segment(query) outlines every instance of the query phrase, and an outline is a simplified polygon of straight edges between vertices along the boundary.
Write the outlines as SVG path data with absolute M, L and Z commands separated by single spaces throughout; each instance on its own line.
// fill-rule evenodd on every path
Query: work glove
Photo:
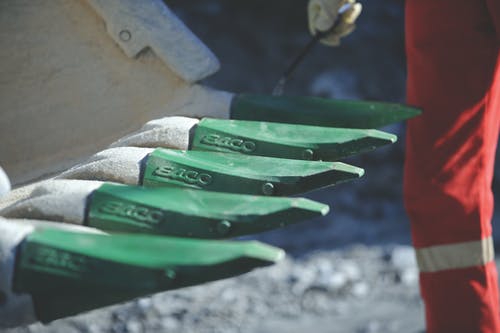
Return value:
M 8 177 L 2 168 L 0 166 L 0 197 L 4 196 L 5 195 L 10 191 L 11 187 L 10 182 Z
M 320 40 L 324 44 L 330 46 L 338 46 L 342 37 L 349 35 L 355 28 L 355 22 L 359 16 L 362 10 L 362 5 L 354 0 L 310 0 L 308 6 L 308 14 L 309 28 L 312 35 L 319 33 L 328 31 L 333 28 L 337 20 L 338 15 L 341 14 L 340 22 L 334 30 L 326 34 L 326 36 Z M 342 6 L 351 6 L 342 13 L 341 13 L 345 7 Z

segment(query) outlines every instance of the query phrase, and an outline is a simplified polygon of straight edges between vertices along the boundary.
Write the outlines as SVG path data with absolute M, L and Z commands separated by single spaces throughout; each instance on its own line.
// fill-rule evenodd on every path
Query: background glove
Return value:
M 308 7 L 308 14 L 309 28 L 312 35 L 315 35 L 319 32 L 327 31 L 333 27 L 338 16 L 340 8 L 347 4 L 352 4 L 351 8 L 346 11 L 342 16 L 341 21 L 336 29 L 327 35 L 325 38 L 321 39 L 322 43 L 329 46 L 338 46 L 340 43 L 340 39 L 350 34 L 355 28 L 355 22 L 359 16 L 362 10 L 362 5 L 354 0 L 310 0 Z

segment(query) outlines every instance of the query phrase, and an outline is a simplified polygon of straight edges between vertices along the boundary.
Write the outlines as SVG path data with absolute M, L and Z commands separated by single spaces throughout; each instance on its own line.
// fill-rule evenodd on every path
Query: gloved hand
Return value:
M 308 13 L 309 28 L 312 35 L 316 35 L 317 33 L 327 31 L 333 27 L 337 19 L 339 12 L 344 5 L 351 5 L 342 16 L 339 25 L 330 33 L 320 40 L 324 44 L 330 46 L 338 46 L 340 43 L 340 39 L 350 34 L 355 28 L 355 22 L 359 16 L 362 10 L 362 5 L 354 0 L 309 0 Z

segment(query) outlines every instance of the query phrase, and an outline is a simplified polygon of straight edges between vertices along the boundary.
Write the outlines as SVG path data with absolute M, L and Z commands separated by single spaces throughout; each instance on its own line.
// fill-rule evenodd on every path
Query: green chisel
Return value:
M 56 178 L 108 181 L 152 187 L 179 186 L 212 191 L 231 193 L 283 196 L 299 194 L 316 189 L 356 179 L 363 175 L 364 169 L 337 162 L 316 162 L 245 155 L 202 151 L 184 151 L 159 148 L 155 149 L 130 147 L 122 147 L 105 150 L 95 155 L 85 162 L 61 174 Z
M 329 206 L 311 200 L 302 198 L 270 197 L 202 191 L 177 187 L 152 188 L 79 180 L 49 180 L 34 186 L 26 198 L 0 209 L 0 216 L 11 218 L 24 218 L 66 222 L 114 232 L 132 232 L 184 237 L 215 239 L 234 237 L 258 233 L 287 226 L 297 222 L 328 214 Z M 10 196 L 17 197 L 22 188 L 12 192 Z M 8 195 L 5 200 L 10 200 Z
M 162 147 L 186 150 L 195 150 L 224 152 L 292 159 L 334 161 L 350 156 L 369 151 L 385 145 L 394 143 L 398 138 L 394 135 L 376 130 L 371 130 L 336 128 L 254 121 L 230 120 L 204 118 L 200 120 L 183 117 L 168 117 L 149 122 L 138 132 L 125 137 L 114 143 L 113 147 L 125 146 L 152 147 Z
M 278 96 L 247 94 L 238 94 L 232 98 L 230 109 L 230 118 L 240 120 L 264 121 L 308 125 L 365 129 L 378 128 L 415 117 L 421 114 L 421 110 L 415 107 L 401 104 L 370 101 L 336 100 L 316 97 L 294 96 Z
M 284 252 L 280 249 L 256 242 L 237 242 L 201 240 L 143 235 L 117 234 L 113 235 L 64 230 L 53 227 L 38 228 L 0 219 L 0 294 L 3 298 L 0 313 L 3 327 L 26 325 L 36 321 L 46 322 L 163 291 L 199 284 L 242 274 L 255 268 L 270 265 L 283 258 Z

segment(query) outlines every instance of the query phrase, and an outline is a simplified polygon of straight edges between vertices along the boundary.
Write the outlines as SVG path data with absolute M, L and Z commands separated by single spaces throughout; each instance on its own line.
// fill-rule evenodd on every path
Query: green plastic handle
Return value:
M 276 122 L 322 126 L 365 129 L 378 128 L 394 123 L 415 117 L 421 114 L 421 109 L 401 104 L 365 101 L 336 100 L 313 97 L 278 96 L 242 94 L 234 97 L 232 101 L 230 112 L 230 119 Z
M 273 195 L 280 196 L 293 195 L 359 178 L 364 174 L 363 169 L 337 162 L 315 162 L 233 154 L 198 151 L 183 151 L 158 148 L 148 156 L 142 182 L 144 186 L 159 187 L 169 185 L 174 185 L 212 191 L 234 193 L 261 195 Z
M 105 235 L 71 232 L 52 229 L 32 232 L 21 244 L 19 248 L 14 283 L 15 292 L 28 293 L 33 297 L 37 319 L 45 322 L 162 291 L 204 283 L 245 273 L 255 268 L 272 264 L 284 256 L 283 250 L 255 242 L 235 242 L 198 240 L 142 235 Z
M 151 188 L 113 184 L 104 184 L 90 195 L 87 220 L 87 225 L 96 228 L 110 231 L 125 232 L 135 232 L 185 237 L 213 239 L 233 237 L 258 233 L 286 226 L 297 222 L 326 214 L 330 210 L 328 206 L 308 199 L 300 198 L 286 198 L 243 195 L 194 190 L 177 187 Z
M 373 150 L 381 146 L 394 143 L 398 138 L 394 135 L 375 130 L 347 129 L 263 122 L 227 120 L 204 118 L 197 125 L 191 144 L 191 150 L 205 150 L 246 154 L 292 159 L 313 160 L 333 161 L 353 155 Z

